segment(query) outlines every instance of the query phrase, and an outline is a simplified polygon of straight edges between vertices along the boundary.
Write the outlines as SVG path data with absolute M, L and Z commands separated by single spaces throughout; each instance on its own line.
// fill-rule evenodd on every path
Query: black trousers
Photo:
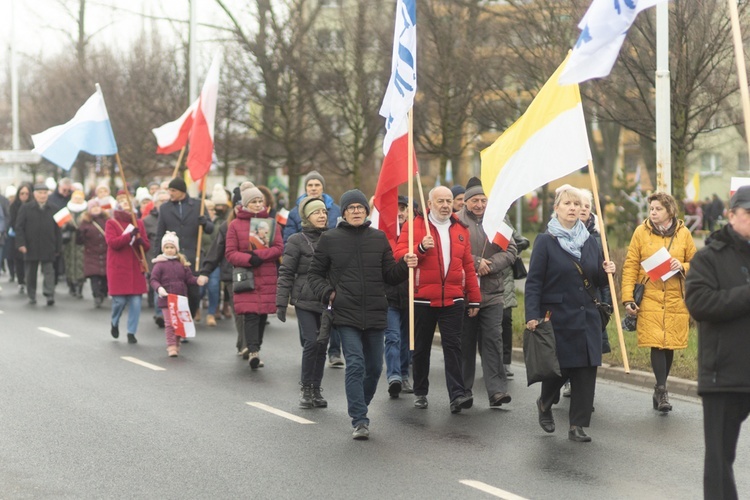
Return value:
M 106 298 L 108 294 L 108 285 L 107 276 L 93 275 L 89 277 L 91 284 L 92 294 L 94 298 L 100 297 L 102 298 Z
M 465 394 L 463 382 L 461 351 L 461 334 L 465 307 L 462 300 L 457 303 L 451 306 L 441 307 L 430 307 L 429 305 L 415 304 L 415 343 L 413 355 L 413 364 L 414 392 L 415 396 L 426 396 L 429 391 L 429 382 L 430 354 L 436 325 L 440 325 L 441 335 L 441 342 L 444 356 L 446 384 L 451 401 Z
M 507 365 L 511 364 L 512 358 L 512 346 L 513 336 L 512 325 L 513 323 L 512 308 L 508 307 L 503 310 L 502 326 L 503 360 L 503 364 Z
M 304 384 L 311 384 L 316 387 L 320 387 L 324 372 L 326 357 L 327 345 L 317 343 L 317 337 L 319 332 L 322 314 L 301 309 L 296 307 L 295 309 L 303 338 L 303 348 L 301 368 L 301 382 Z
M 199 310 L 200 302 L 200 287 L 197 285 L 188 285 L 187 297 L 188 301 L 189 308 L 192 316 L 195 317 L 196 312 Z
M 260 348 L 262 344 L 265 327 L 266 326 L 267 314 L 260 315 L 251 313 L 243 314 L 244 337 L 246 345 L 251 353 L 260 351 Z
M 593 405 L 596 381 L 597 367 L 593 367 L 569 368 L 561 369 L 562 377 L 542 382 L 541 397 L 543 405 L 545 409 L 551 408 L 555 399 L 559 397 L 559 391 L 569 378 L 571 385 L 571 397 L 569 413 L 569 426 L 589 427 Z
M 714 393 L 702 395 L 703 404 L 705 449 L 704 468 L 704 498 L 725 500 L 738 498 L 735 482 L 733 468 L 741 425 L 750 412 L 750 393 Z

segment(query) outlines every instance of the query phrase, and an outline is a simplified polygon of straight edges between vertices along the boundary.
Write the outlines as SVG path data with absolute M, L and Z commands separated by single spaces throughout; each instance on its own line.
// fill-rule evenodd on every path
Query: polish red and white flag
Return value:
M 181 149 L 186 146 L 191 129 L 193 125 L 195 111 L 198 106 L 199 100 L 196 100 L 178 119 L 163 125 L 157 128 L 151 129 L 157 140 L 157 154 L 170 154 Z
M 58 226 L 61 227 L 65 226 L 69 222 L 71 222 L 73 218 L 71 213 L 67 207 L 64 207 L 54 214 L 54 219 Z
M 181 337 L 186 338 L 195 337 L 196 332 L 194 324 L 190 311 L 187 297 L 173 294 L 169 294 L 167 299 L 168 301 L 169 318 L 175 335 Z
M 652 281 L 660 280 L 665 281 L 678 272 L 671 270 L 671 261 L 672 257 L 669 252 L 665 247 L 661 247 L 658 251 L 641 263 L 646 273 Z
M 286 208 L 281 208 L 277 213 L 275 217 L 276 220 L 278 224 L 286 226 L 287 224 L 289 214 L 289 210 L 285 209 Z
M 499 226 L 496 234 L 492 242 L 500 247 L 504 250 L 508 250 L 507 249 L 511 240 L 512 240 L 513 228 L 509 226 L 502 221 Z
M 208 173 L 213 162 L 214 154 L 214 137 L 216 110 L 218 98 L 221 56 L 217 53 L 212 62 L 201 92 L 195 114 L 189 139 L 190 145 L 188 157 L 186 162 L 190 175 L 194 181 L 204 178 Z

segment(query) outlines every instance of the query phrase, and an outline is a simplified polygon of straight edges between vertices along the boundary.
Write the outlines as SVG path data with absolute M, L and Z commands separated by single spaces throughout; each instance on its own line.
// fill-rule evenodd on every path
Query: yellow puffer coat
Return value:
M 669 253 L 682 263 L 684 270 L 664 282 L 660 280 L 656 282 L 649 280 L 645 286 L 645 291 L 638 315 L 637 324 L 638 347 L 653 347 L 673 350 L 686 348 L 688 342 L 689 314 L 684 302 L 684 280 L 689 268 L 689 262 L 697 251 L 690 232 L 681 220 L 677 220 L 677 227 Z M 644 223 L 637 227 L 632 237 L 622 272 L 622 298 L 623 304 L 633 301 L 633 289 L 635 284 L 643 282 L 647 277 L 641 263 L 661 248 L 670 246 L 671 236 L 662 236 L 655 232 L 651 222 L 647 219 Z

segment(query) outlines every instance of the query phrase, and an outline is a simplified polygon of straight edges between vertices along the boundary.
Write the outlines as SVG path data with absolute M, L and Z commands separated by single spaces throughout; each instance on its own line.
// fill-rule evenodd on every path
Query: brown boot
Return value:
M 214 315 L 209 314 L 206 318 L 206 325 L 210 327 L 216 327 L 217 325 L 216 319 Z
M 230 319 L 232 318 L 232 313 L 230 304 L 227 302 L 225 302 L 222 308 L 221 313 L 225 318 Z
M 653 397 L 654 401 L 654 408 L 663 413 L 666 413 L 672 410 L 672 406 L 669 402 L 668 396 L 668 392 L 665 386 L 655 386 L 655 392 Z
M 201 319 L 201 314 L 200 309 L 198 309 L 193 319 L 194 323 L 200 323 Z

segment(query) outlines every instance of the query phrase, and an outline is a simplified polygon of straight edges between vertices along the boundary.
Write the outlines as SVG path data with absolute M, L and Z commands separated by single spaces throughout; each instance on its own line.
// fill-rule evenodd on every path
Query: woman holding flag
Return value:
M 689 315 L 684 302 L 685 289 L 684 280 L 691 260 L 697 251 L 690 232 L 681 220 L 677 219 L 677 203 L 670 194 L 658 192 L 648 197 L 649 209 L 649 218 L 636 228 L 631 240 L 622 273 L 622 300 L 628 315 L 637 317 L 638 347 L 651 347 L 651 363 L 656 382 L 653 398 L 653 408 L 665 413 L 671 411 L 666 384 L 676 349 L 686 349 L 688 342 Z M 634 288 L 637 283 L 645 284 L 642 302 L 638 306 L 634 300 Z

